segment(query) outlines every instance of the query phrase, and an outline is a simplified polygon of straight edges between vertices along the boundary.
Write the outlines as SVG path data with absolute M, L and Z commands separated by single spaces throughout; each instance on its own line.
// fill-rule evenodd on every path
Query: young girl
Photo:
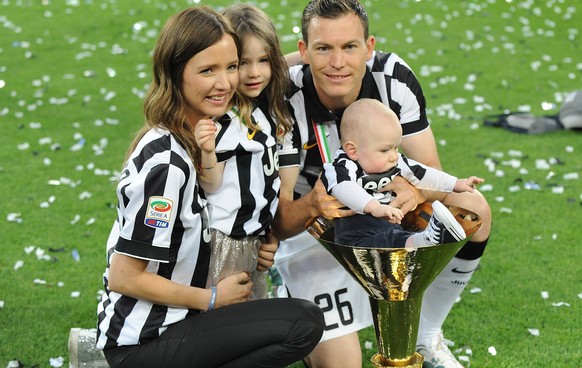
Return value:
M 236 4 L 226 8 L 223 12 L 233 26 L 242 44 L 242 56 L 239 69 L 239 105 L 216 123 L 217 131 L 215 152 L 219 163 L 203 186 L 209 203 L 210 223 L 212 230 L 212 252 L 208 286 L 214 285 L 226 276 L 242 271 L 250 272 L 253 283 L 253 298 L 266 298 L 267 290 L 265 268 L 256 267 L 260 249 L 268 248 L 274 253 L 278 242 L 270 235 L 270 226 L 277 207 L 280 182 L 278 171 L 277 143 L 291 127 L 291 122 L 284 103 L 284 94 L 288 82 L 287 68 L 281 52 L 275 28 L 267 15 L 256 7 L 244 4 Z M 251 108 L 245 103 L 252 99 Z M 222 173 L 222 178 L 215 173 Z
M 211 117 L 222 116 L 227 110 L 238 83 L 239 48 L 236 34 L 223 16 L 208 7 L 189 8 L 171 17 L 162 30 L 153 53 L 153 79 L 145 100 L 146 124 L 132 144 L 117 187 L 118 201 L 118 216 L 107 242 L 107 267 L 103 277 L 105 292 L 98 306 L 98 324 L 97 347 L 102 349 L 110 367 L 282 367 L 298 360 L 310 352 L 320 339 L 323 328 L 323 318 L 318 306 L 302 300 L 274 299 L 247 302 L 252 284 L 247 273 L 239 272 L 225 278 L 210 289 L 205 288 L 210 258 L 207 224 L 204 214 L 205 202 L 201 196 L 198 181 L 215 163 L 213 155 L 207 155 L 206 143 L 200 138 L 199 127 L 212 122 Z

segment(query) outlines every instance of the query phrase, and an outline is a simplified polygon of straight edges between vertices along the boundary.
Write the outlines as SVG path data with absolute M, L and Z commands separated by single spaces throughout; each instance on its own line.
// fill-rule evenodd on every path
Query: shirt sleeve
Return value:
M 401 169 L 402 176 L 410 182 L 414 186 L 420 189 L 430 190 L 444 192 L 452 192 L 456 183 L 457 178 L 445 172 L 432 168 L 414 160 L 401 155 L 398 164 Z
M 325 163 L 322 177 L 322 181 L 327 191 L 342 203 L 351 209 L 359 213 L 364 213 L 364 208 L 370 200 L 374 200 L 374 197 L 365 190 L 357 181 L 357 167 L 354 162 L 345 158 L 341 159 L 337 159 L 337 155 L 341 157 L 341 151 L 337 151 L 336 158 L 333 163 Z

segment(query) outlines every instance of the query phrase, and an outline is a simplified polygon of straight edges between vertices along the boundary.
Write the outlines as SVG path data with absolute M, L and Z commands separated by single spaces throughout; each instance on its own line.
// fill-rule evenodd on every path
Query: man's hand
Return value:
M 391 207 L 399 208 L 402 212 L 404 214 L 415 209 L 419 203 L 424 203 L 426 199 L 422 191 L 411 185 L 408 181 L 398 175 L 391 183 L 386 186 L 386 189 L 392 191 L 396 194 L 396 198 L 390 202 Z
M 355 211 L 348 209 L 333 196 L 327 194 L 325 187 L 320 179 L 318 179 L 310 193 L 312 207 L 310 212 L 312 217 L 316 217 L 321 216 L 328 219 L 351 216 L 355 214 Z

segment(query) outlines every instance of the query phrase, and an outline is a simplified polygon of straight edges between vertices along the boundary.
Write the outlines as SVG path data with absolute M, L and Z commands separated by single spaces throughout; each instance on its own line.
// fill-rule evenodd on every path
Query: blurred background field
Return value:
M 364 0 L 379 49 L 398 53 L 407 61 L 422 82 L 444 169 L 458 176 L 478 175 L 487 179 L 481 189 L 490 201 L 494 217 L 492 236 L 481 265 L 446 322 L 444 335 L 455 344 L 451 349 L 471 367 L 581 367 L 582 270 L 579 226 L 582 215 L 582 186 L 579 178 L 582 168 L 582 132 L 562 131 L 539 135 L 523 135 L 481 125 L 485 116 L 510 111 L 528 111 L 538 116 L 556 114 L 566 94 L 582 88 L 582 4 L 576 1 L 553 0 L 413 1 Z M 24 366 L 51 367 L 51 358 L 63 357 L 63 366 L 68 366 L 67 337 L 71 327 L 94 328 L 96 307 L 105 263 L 105 242 L 115 215 L 115 181 L 129 143 L 142 124 L 142 98 L 150 78 L 150 53 L 161 26 L 171 14 L 186 7 L 200 4 L 221 7 L 233 1 L 67 0 L 0 0 L 0 126 L 6 139 L 0 146 L 0 179 L 3 204 L 0 219 L 0 368 L 18 359 Z M 295 51 L 304 1 L 253 1 L 274 18 L 285 52 Z M 372 329 L 361 334 L 365 368 L 376 348 Z

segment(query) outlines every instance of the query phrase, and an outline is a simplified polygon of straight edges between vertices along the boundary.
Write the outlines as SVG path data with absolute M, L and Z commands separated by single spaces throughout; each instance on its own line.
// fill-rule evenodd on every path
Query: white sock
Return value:
M 445 320 L 457 299 L 465 288 L 478 265 L 480 259 L 470 260 L 466 260 L 454 257 L 429 286 L 423 295 L 417 345 L 429 345 L 430 341 L 442 330 L 442 326 Z

